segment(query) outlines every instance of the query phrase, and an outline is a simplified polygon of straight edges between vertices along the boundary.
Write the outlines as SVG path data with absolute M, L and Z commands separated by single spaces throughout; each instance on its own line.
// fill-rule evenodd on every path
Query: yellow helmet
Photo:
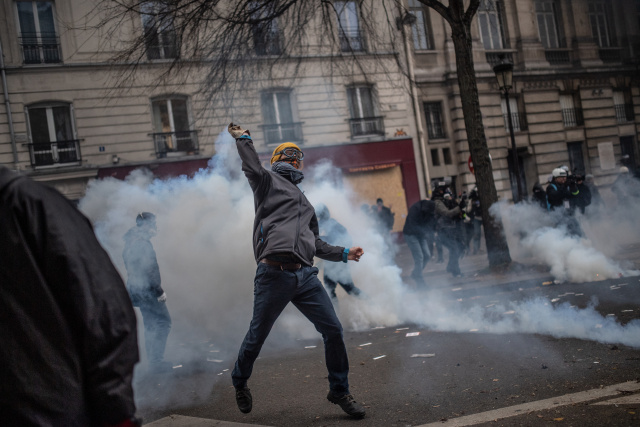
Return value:
M 283 154 L 280 154 L 284 149 L 289 148 L 294 148 L 299 151 L 302 152 L 302 150 L 294 143 L 290 142 L 286 142 L 277 146 L 274 150 L 271 159 L 271 164 L 279 160 L 282 155 Z

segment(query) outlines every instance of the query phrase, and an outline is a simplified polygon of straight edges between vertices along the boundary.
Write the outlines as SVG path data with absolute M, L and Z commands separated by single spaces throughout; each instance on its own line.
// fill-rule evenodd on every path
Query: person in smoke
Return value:
M 585 184 L 584 179 L 584 175 L 580 173 L 576 173 L 574 176 L 576 187 L 578 190 L 578 196 L 571 199 L 571 206 L 574 211 L 579 210 L 581 214 L 585 214 L 586 207 L 592 203 L 592 196 L 590 188 Z
M 354 283 L 347 264 L 332 262 L 324 263 L 324 271 L 323 280 L 325 285 L 328 289 L 333 302 L 337 302 L 336 288 L 338 283 L 349 295 L 360 296 L 362 292 Z M 321 203 L 315 210 L 318 221 L 322 240 L 332 245 L 336 245 L 346 247 L 351 247 L 351 239 L 345 227 L 336 220 L 330 216 L 330 212 L 326 206 Z
M 127 281 L 127 287 L 134 307 L 138 307 L 142 315 L 145 331 L 145 347 L 151 372 L 159 373 L 172 371 L 172 364 L 163 360 L 166 344 L 171 328 L 171 318 L 166 304 L 167 296 L 162 287 L 160 273 L 155 251 L 150 241 L 157 231 L 155 214 L 143 212 L 136 215 L 136 225 L 127 231 L 123 238 L 125 242 L 123 257 L 128 276 Z
M 573 215 L 572 203 L 575 204 L 575 199 L 579 196 L 579 191 L 575 179 L 568 180 L 568 172 L 563 168 L 557 168 L 552 171 L 552 180 L 547 187 L 546 191 L 549 210 L 559 215 L 559 223 L 565 225 L 569 234 L 574 236 L 581 237 L 583 233 L 579 224 Z
M 435 238 L 435 202 L 428 200 L 419 200 L 410 207 L 408 212 L 403 230 L 404 239 L 411 252 L 414 262 L 414 267 L 411 276 L 415 281 L 418 287 L 425 287 L 425 282 L 422 273 L 431 256 L 431 252 Z
M 636 179 L 629 171 L 628 167 L 622 166 L 620 169 L 620 173 L 612 185 L 611 190 L 616 196 L 620 206 L 627 206 L 640 201 L 640 180 Z
M 536 205 L 540 206 L 545 211 L 550 210 L 547 201 L 547 196 L 546 192 L 540 183 L 536 182 L 532 189 L 532 198 L 531 202 Z
M 51 187 L 39 184 L 0 165 L 0 284 L 0 299 L 2 303 L 0 329 L 0 424 L 4 426 L 57 426 L 64 427 L 111 426 L 128 427 L 141 424 L 134 417 L 136 410 L 132 385 L 134 366 L 139 360 L 135 314 L 121 277 L 95 236 L 91 223 L 63 196 Z
M 318 269 L 312 265 L 314 256 L 329 261 L 339 262 L 358 261 L 365 251 L 359 247 L 349 248 L 331 245 L 320 239 L 317 218 L 313 207 L 298 187 L 304 176 L 301 170 L 304 155 L 297 145 L 290 143 L 280 144 L 274 151 L 271 158 L 271 171 L 262 167 L 249 132 L 231 123 L 227 130 L 236 140 L 236 146 L 242 162 L 242 168 L 254 193 L 255 215 L 253 230 L 253 246 L 257 267 L 254 285 L 254 310 L 249 329 L 240 348 L 232 375 L 232 381 L 236 391 L 236 402 L 241 412 L 248 413 L 252 410 L 252 396 L 246 384 L 251 375 L 254 363 L 274 323 L 290 301 L 312 322 L 323 338 L 330 391 L 326 397 L 329 401 L 340 406 L 346 413 L 355 418 L 363 418 L 366 410 L 350 395 L 348 379 L 349 364 L 343 337 L 343 330 L 330 299 L 318 277 Z
M 604 206 L 604 202 L 598 188 L 595 184 L 594 180 L 594 176 L 591 174 L 587 174 L 585 177 L 585 185 L 588 187 L 591 194 L 592 206 L 591 211 L 592 208 L 599 209 Z
M 384 205 L 383 199 L 379 198 L 376 200 L 376 204 L 373 209 L 380 231 L 386 234 L 390 233 L 393 228 L 395 214 L 391 210 L 390 208 Z
M 462 250 L 462 245 L 459 225 L 464 214 L 463 206 L 457 204 L 446 187 L 438 186 L 433 194 L 435 203 L 435 209 L 437 221 L 436 229 L 442 240 L 443 245 L 449 250 L 449 260 L 446 270 L 455 277 L 461 277 L 462 275 L 459 266 L 459 260 Z
M 473 226 L 472 236 L 473 246 L 473 255 L 477 254 L 480 250 L 482 230 L 482 210 L 480 204 L 479 196 L 477 191 L 477 187 L 474 187 L 472 191 L 470 192 L 468 205 L 466 210 Z

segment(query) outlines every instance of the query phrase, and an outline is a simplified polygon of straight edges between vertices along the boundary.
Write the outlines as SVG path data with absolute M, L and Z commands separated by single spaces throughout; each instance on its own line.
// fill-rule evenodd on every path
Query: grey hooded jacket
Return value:
M 263 167 L 250 137 L 244 136 L 235 141 L 242 163 L 242 168 L 254 193 L 255 218 L 253 229 L 253 241 L 254 255 L 257 262 L 272 255 L 291 254 L 305 265 L 312 266 L 314 256 L 330 261 L 343 261 L 343 253 L 345 248 L 328 244 L 319 238 L 318 223 L 314 208 L 298 187 L 285 178 Z

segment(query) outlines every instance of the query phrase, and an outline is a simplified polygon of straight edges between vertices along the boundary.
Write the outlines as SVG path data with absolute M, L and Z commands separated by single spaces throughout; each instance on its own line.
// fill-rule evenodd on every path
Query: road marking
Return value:
M 438 426 L 453 427 L 463 427 L 483 423 L 525 414 L 531 412 L 544 410 L 579 403 L 585 402 L 618 395 L 621 392 L 633 392 L 640 391 L 640 382 L 634 381 L 626 382 L 605 387 L 566 395 L 499 409 L 452 419 L 422 425 L 416 427 L 434 427 Z
M 630 404 L 628 405 L 635 404 L 640 404 L 640 394 L 635 394 L 626 396 L 615 399 L 598 402 L 591 404 L 594 405 L 617 405 L 624 404 L 622 405 Z

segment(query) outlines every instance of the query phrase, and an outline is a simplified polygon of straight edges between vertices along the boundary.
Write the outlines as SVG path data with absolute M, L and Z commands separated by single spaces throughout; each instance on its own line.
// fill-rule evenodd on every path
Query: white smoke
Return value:
M 251 244 L 254 215 L 253 195 L 241 169 L 234 141 L 225 129 L 216 142 L 216 155 L 208 169 L 202 170 L 192 178 L 182 177 L 165 180 L 154 179 L 149 172 L 134 171 L 124 182 L 109 178 L 91 183 L 79 207 L 93 222 L 99 239 L 126 280 L 122 252 L 124 245 L 122 237 L 134 224 L 138 212 L 147 211 L 156 214 L 158 231 L 152 242 L 156 251 L 164 288 L 168 296 L 167 305 L 173 321 L 166 357 L 180 363 L 231 368 L 251 318 L 253 281 L 256 265 Z M 306 176 L 301 187 L 312 204 L 325 203 L 333 217 L 346 227 L 355 245 L 363 247 L 365 252 L 359 263 L 349 262 L 354 282 L 367 296 L 363 298 L 341 296 L 337 312 L 346 330 L 362 330 L 376 326 L 392 326 L 404 323 L 416 324 L 442 331 L 477 331 L 492 333 L 524 332 L 620 343 L 640 348 L 640 322 L 634 321 L 622 326 L 612 318 L 599 315 L 592 306 L 582 310 L 566 305 L 553 306 L 549 301 L 539 299 L 488 308 L 478 305 L 466 307 L 438 292 L 413 292 L 413 286 L 403 283 L 400 269 L 394 262 L 395 248 L 374 230 L 373 222 L 359 208 L 361 202 L 341 178 L 340 171 L 327 164 L 321 164 L 313 170 L 304 170 Z M 550 266 L 554 275 L 560 279 L 578 281 L 593 280 L 596 272 L 603 277 L 617 277 L 616 273 L 637 274 L 623 269 L 595 249 L 587 240 L 566 239 L 561 231 L 543 223 L 549 219 L 528 208 L 519 207 L 501 209 L 513 252 L 527 254 Z M 312 325 L 290 305 L 279 319 L 267 342 L 273 345 L 297 345 L 294 339 L 320 339 Z M 517 243 L 512 236 L 518 236 L 522 223 L 537 229 Z M 212 378 L 230 380 L 228 372 Z M 206 382 L 201 395 L 206 396 L 211 384 Z

